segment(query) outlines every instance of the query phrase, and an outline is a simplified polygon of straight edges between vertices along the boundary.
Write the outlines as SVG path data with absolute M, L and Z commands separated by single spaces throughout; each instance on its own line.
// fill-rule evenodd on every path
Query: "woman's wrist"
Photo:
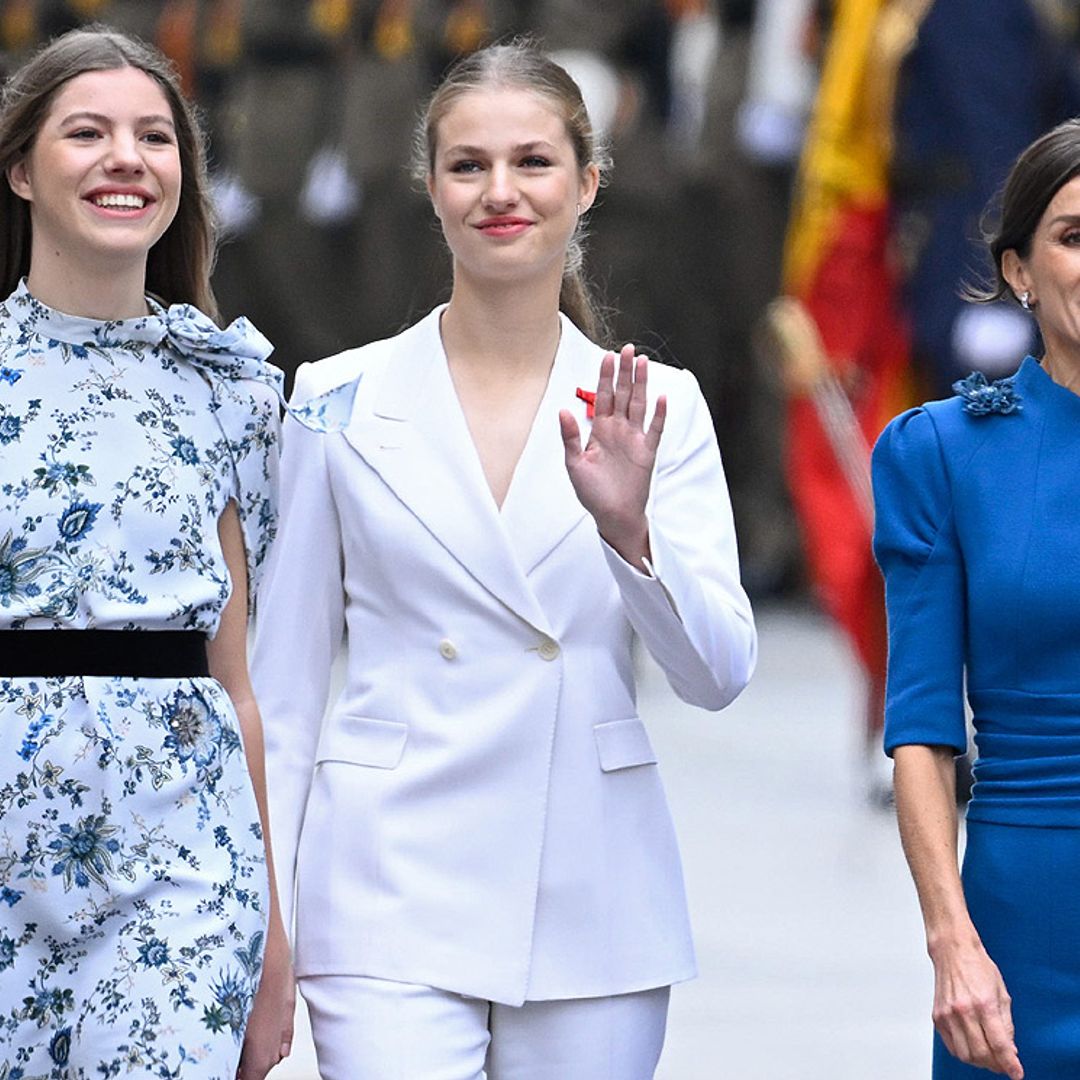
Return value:
M 965 916 L 947 924 L 928 928 L 926 936 L 928 953 L 932 961 L 936 962 L 958 951 L 974 948 L 982 949 L 982 943 L 977 931 L 969 918 Z
M 631 522 L 605 522 L 597 521 L 597 527 L 600 537 L 627 562 L 636 567 L 651 556 L 648 521 L 646 516 L 642 515 Z

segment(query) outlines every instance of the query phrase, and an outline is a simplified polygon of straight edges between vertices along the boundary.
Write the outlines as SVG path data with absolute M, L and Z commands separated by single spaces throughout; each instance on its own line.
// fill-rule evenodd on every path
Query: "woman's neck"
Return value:
M 457 275 L 449 305 L 443 314 L 440 327 L 445 350 L 452 366 L 469 368 L 478 373 L 486 368 L 489 372 L 523 375 L 549 371 L 559 340 L 558 289 L 539 285 L 534 281 L 526 285 L 509 284 L 495 289 L 488 281 L 479 286 Z
M 1072 352 L 1059 348 L 1051 349 L 1049 344 L 1041 360 L 1041 365 L 1050 377 L 1061 386 L 1075 393 L 1080 395 L 1080 358 Z
M 135 264 L 112 265 L 108 260 L 95 259 L 92 267 L 81 266 L 77 260 L 54 252 L 39 253 L 34 251 L 26 284 L 32 296 L 49 307 L 66 314 L 101 320 L 116 320 L 139 317 L 148 313 L 145 298 L 145 260 Z

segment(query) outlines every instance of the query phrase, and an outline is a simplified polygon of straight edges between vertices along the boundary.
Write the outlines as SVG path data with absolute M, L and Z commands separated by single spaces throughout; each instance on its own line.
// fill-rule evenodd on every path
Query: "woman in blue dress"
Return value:
M 1052 1080 L 1080 1076 L 1080 442 L 1080 121 L 1069 121 L 1033 143 L 1016 162 L 1004 189 L 1000 229 L 991 244 L 997 280 L 984 299 L 1014 299 L 1035 317 L 1044 347 L 1040 358 L 1027 357 L 1013 377 L 990 384 L 976 374 L 956 384 L 957 396 L 909 411 L 892 422 L 875 448 L 876 554 L 885 577 L 891 641 L 885 748 L 894 756 L 896 798 L 902 839 L 919 895 L 935 977 L 934 1080 L 971 1080 L 1001 1073 L 1015 1080 Z M 965 749 L 964 683 L 978 749 L 962 873 L 958 870 L 953 755 Z
M 245 665 L 248 595 L 273 531 L 279 373 L 265 362 L 270 345 L 241 319 L 222 332 L 202 311 L 215 312 L 208 277 L 214 246 L 199 133 L 167 62 L 156 52 L 116 33 L 76 31 L 47 46 L 5 85 L 0 118 L 0 164 L 6 177 L 0 224 L 0 497 L 0 1078 L 12 1080 L 139 1076 L 193 1080 L 260 1080 L 287 1049 L 291 1011 L 288 949 L 268 874 L 260 728 Z

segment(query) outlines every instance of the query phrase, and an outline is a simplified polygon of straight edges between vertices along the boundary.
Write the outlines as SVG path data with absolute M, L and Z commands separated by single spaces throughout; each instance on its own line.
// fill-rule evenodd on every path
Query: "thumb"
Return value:
M 571 465 L 581 453 L 580 430 L 577 421 L 571 412 L 564 409 L 559 412 L 560 429 L 563 442 L 567 467 Z

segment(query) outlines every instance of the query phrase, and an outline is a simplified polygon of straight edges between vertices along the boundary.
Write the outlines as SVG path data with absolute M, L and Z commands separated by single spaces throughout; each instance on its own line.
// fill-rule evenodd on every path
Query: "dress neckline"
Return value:
M 87 350 L 126 349 L 140 361 L 145 352 L 164 348 L 215 380 L 251 380 L 263 383 L 282 399 L 284 374 L 266 360 L 274 347 L 245 317 L 237 317 L 224 329 L 190 303 L 175 303 L 166 308 L 151 297 L 145 298 L 152 311 L 148 315 L 122 320 L 98 320 L 59 312 L 33 297 L 23 279 L 4 305 L 25 336 L 36 335 L 50 343 L 68 346 L 76 356 L 86 356 Z
M 1029 398 L 1040 398 L 1048 403 L 1056 400 L 1064 408 L 1075 409 L 1080 416 L 1080 395 L 1055 381 L 1035 357 L 1029 354 L 1023 361 L 1014 378 L 1014 383 L 1023 396 Z
M 108 348 L 136 344 L 157 344 L 166 335 L 165 310 L 151 297 L 145 298 L 151 310 L 147 315 L 119 320 L 101 320 L 64 313 L 43 303 L 30 293 L 24 277 L 7 301 L 7 306 L 24 332 L 69 345 Z

